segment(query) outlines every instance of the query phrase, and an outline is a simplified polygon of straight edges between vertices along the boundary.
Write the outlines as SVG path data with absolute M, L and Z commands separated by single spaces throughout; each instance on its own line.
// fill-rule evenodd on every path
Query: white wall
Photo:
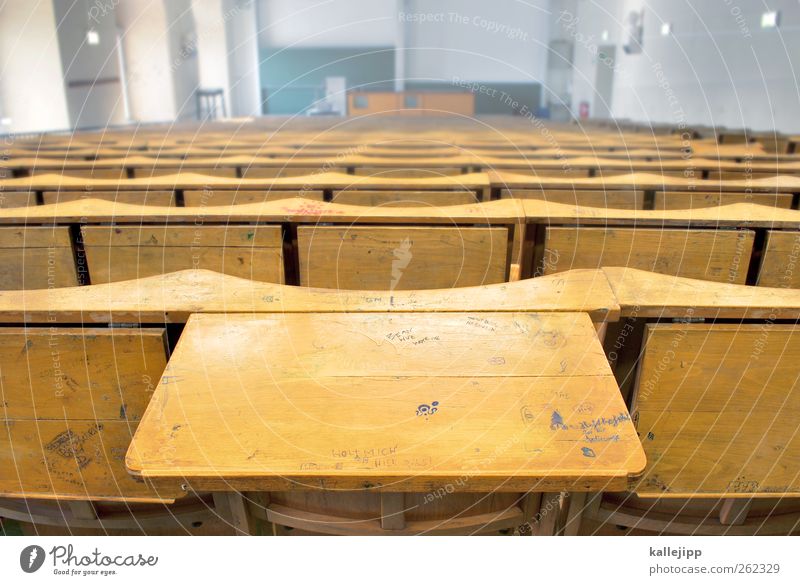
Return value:
M 2 117 L 10 119 L 10 124 L 1 128 L 1 132 L 25 132 L 67 129 L 69 122 L 54 12 L 50 0 L 6 0 L 0 4 L 0 110 Z
M 611 0 L 601 2 L 579 1 L 576 30 L 576 69 L 573 87 L 573 107 L 585 99 L 595 106 L 593 87 L 597 64 L 590 50 L 592 44 L 600 45 L 603 29 L 608 31 L 610 41 L 618 45 L 612 111 L 616 117 L 674 124 L 686 123 L 749 128 L 756 130 L 776 129 L 786 132 L 800 132 L 800 118 L 796 113 L 800 104 L 796 65 L 800 56 L 800 6 L 795 0 L 745 0 L 690 3 L 684 0 Z M 643 6 L 645 10 L 644 48 L 640 55 L 625 55 L 619 46 L 624 42 L 624 19 L 628 11 Z M 777 29 L 760 29 L 760 14 L 768 9 L 781 11 L 781 26 Z M 659 30 L 663 22 L 673 23 L 673 35 L 662 37 Z
M 410 22 L 408 32 L 408 52 L 406 58 L 406 74 L 409 79 L 450 80 L 454 77 L 474 81 L 517 82 L 543 82 L 545 77 L 550 23 L 549 0 L 496 0 L 489 2 L 482 0 L 442 0 L 435 2 L 411 0 L 406 4 L 410 13 L 397 15 Z
M 396 16 L 395 0 L 259 0 L 258 8 L 259 18 L 258 28 L 262 46 L 279 47 L 382 47 L 395 45 Z
M 549 28 L 549 0 L 496 0 L 490 4 L 483 0 L 404 0 L 259 0 L 259 33 L 262 46 L 279 47 L 365 47 L 406 46 L 404 57 L 399 60 L 398 69 L 405 69 L 406 79 L 448 81 L 455 77 L 478 81 L 517 82 L 543 82 L 545 77 Z M 401 25 L 405 27 L 405 36 L 400 34 Z

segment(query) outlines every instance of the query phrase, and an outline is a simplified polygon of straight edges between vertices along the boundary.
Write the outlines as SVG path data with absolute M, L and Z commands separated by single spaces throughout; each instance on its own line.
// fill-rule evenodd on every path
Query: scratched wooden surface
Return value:
M 258 203 L 296 197 L 320 201 L 323 201 L 323 192 L 319 190 L 301 190 L 297 191 L 287 190 L 246 190 L 242 189 L 232 190 L 222 190 L 207 189 L 203 190 L 187 190 L 183 192 L 185 207 L 201 207 Z
M 609 282 L 623 317 L 685 318 L 690 317 L 705 318 L 800 319 L 800 291 L 781 288 L 756 287 L 706 281 L 670 276 L 625 267 L 610 267 L 602 269 Z
M 62 170 L 63 176 L 75 179 L 93 179 L 116 180 L 122 180 L 127 178 L 127 172 L 123 169 L 118 167 L 114 168 L 103 168 L 92 167 L 88 168 L 67 168 Z M 31 177 L 36 177 L 46 175 L 52 173 L 53 169 L 32 169 L 30 173 Z
M 156 328 L 129 329 L 55 328 L 6 328 L 0 328 L 0 386 L 3 390 L 0 442 L 0 495 L 8 497 L 148 501 L 172 500 L 179 492 L 157 492 L 127 476 L 123 462 L 125 451 L 166 364 L 165 330 Z
M 665 209 L 686 209 L 715 207 L 737 203 L 752 203 L 771 206 L 791 210 L 793 197 L 792 193 L 750 193 L 744 192 L 740 193 L 730 192 L 684 192 L 666 191 L 664 192 L 656 192 L 654 198 L 654 209 L 658 210 Z
M 184 495 L 178 488 L 154 488 L 136 480 L 127 473 L 124 463 L 124 457 L 136 425 L 121 420 L 66 420 L 61 418 L 50 420 L 0 420 L 0 466 L 3 470 L 0 486 L 0 496 L 17 498 L 104 501 L 124 501 L 130 503 L 169 503 Z
M 0 227 L 0 290 L 43 289 L 53 286 L 58 287 L 78 285 L 78 280 L 76 265 L 70 240 L 69 227 L 41 227 L 31 226 L 29 227 Z
M 184 170 L 181 166 L 175 166 L 173 167 L 153 167 L 135 168 L 133 174 L 134 178 L 164 177 L 178 174 Z M 232 178 L 237 178 L 236 168 L 192 167 L 189 172 L 200 174 L 211 177 Z
M 118 190 L 120 191 L 96 191 L 86 192 L 64 191 L 44 191 L 42 200 L 45 205 L 61 202 L 80 200 L 82 198 L 89 198 L 128 204 L 143 204 L 157 206 L 175 206 L 174 192 L 169 190 L 132 191 Z
M 351 188 L 406 189 L 423 188 L 442 189 L 489 188 L 489 176 L 485 173 L 475 173 L 453 176 L 431 176 L 422 178 L 357 176 L 339 172 L 312 173 L 308 175 L 258 178 L 215 177 L 199 174 L 190 170 L 163 176 L 152 176 L 129 179 L 100 179 L 75 177 L 53 173 L 46 173 L 34 176 L 0 180 L 1 190 L 104 190 L 188 189 L 221 188 L 234 189 L 265 188 L 274 187 L 279 189 L 328 188 Z
M 800 256 L 800 231 L 787 231 L 767 230 L 765 245 L 758 276 L 757 285 L 762 286 L 781 288 L 800 288 L 800 267 L 798 263 Z
M 508 268 L 508 229 L 500 227 L 430 227 L 358 226 L 344 227 L 320 226 L 308 227 L 302 226 L 297 229 L 297 237 L 301 285 L 337 289 L 364 290 L 391 290 L 436 289 L 498 283 L 505 281 Z
M 36 204 L 36 198 L 35 193 L 24 191 L 0 191 L 0 208 L 25 207 Z
M 45 323 L 54 320 L 59 323 L 152 322 L 185 322 L 190 314 L 204 312 L 257 313 L 286 312 L 393 312 L 516 311 L 587 312 L 595 321 L 614 320 L 620 317 L 684 318 L 688 316 L 708 318 L 800 319 L 800 291 L 782 288 L 754 287 L 668 276 L 630 268 L 608 267 L 600 270 L 573 270 L 512 283 L 429 291 L 343 291 L 262 283 L 205 270 L 187 270 L 123 282 L 41 290 L 0 291 L 0 317 L 6 323 Z
M 582 151 L 563 152 L 560 156 L 541 150 L 520 150 L 503 155 L 492 149 L 478 149 L 466 154 L 458 150 L 417 148 L 406 152 L 389 149 L 373 149 L 370 155 L 336 154 L 323 148 L 295 151 L 274 147 L 259 150 L 258 156 L 246 151 L 235 155 L 231 149 L 215 156 L 210 151 L 183 149 L 189 158 L 176 162 L 171 155 L 181 155 L 181 150 L 146 156 L 105 157 L 94 160 L 73 160 L 63 155 L 58 156 L 20 157 L 0 161 L 0 169 L 34 169 L 37 173 L 60 172 L 67 174 L 125 168 L 199 172 L 203 174 L 214 169 L 241 168 L 245 177 L 295 176 L 319 172 L 322 168 L 343 172 L 341 167 L 363 167 L 376 169 L 402 166 L 413 169 L 442 168 L 476 168 L 499 170 L 517 170 L 534 169 L 537 174 L 552 176 L 556 174 L 586 177 L 589 169 L 596 169 L 606 176 L 636 172 L 658 173 L 667 176 L 693 176 L 700 180 L 703 171 L 708 171 L 707 180 L 729 179 L 760 178 L 783 174 L 797 174 L 800 170 L 800 163 L 796 158 L 766 162 L 749 161 L 746 166 L 734 160 L 694 157 L 688 160 L 670 158 L 670 152 L 652 153 L 657 160 L 641 160 L 647 153 L 630 152 L 614 159 L 609 152 L 599 156 L 588 156 Z
M 634 228 L 547 227 L 545 239 L 546 274 L 577 268 L 601 268 L 605 266 L 623 266 L 675 276 L 738 284 L 745 284 L 755 233 L 749 230 L 736 231 Z
M 771 324 L 649 324 L 646 329 L 644 354 L 633 404 L 639 434 L 647 454 L 648 469 L 634 490 L 639 496 L 684 497 L 768 497 L 800 495 L 800 438 L 796 423 L 800 409 L 800 393 L 797 364 L 800 359 L 800 329 L 794 325 Z
M 0 224 L 61 223 L 117 223 L 168 222 L 174 223 L 281 222 L 311 223 L 324 222 L 347 223 L 406 223 L 417 224 L 470 223 L 491 224 L 526 223 L 620 225 L 667 227 L 759 227 L 796 229 L 800 221 L 800 211 L 750 203 L 736 203 L 723 206 L 686 209 L 646 210 L 580 206 L 533 199 L 508 199 L 463 205 L 403 207 L 348 205 L 300 199 L 294 189 L 288 198 L 233 205 L 201 205 L 182 207 L 125 204 L 87 198 L 50 205 L 0 209 Z M 375 189 L 403 190 L 409 186 L 393 187 L 391 183 Z M 427 185 L 434 190 L 441 190 L 443 186 Z
M 516 282 L 454 289 L 422 291 L 342 291 L 270 284 L 199 269 L 153 276 L 136 280 L 61 289 L 0 291 L 0 318 L 4 322 L 25 323 L 132 322 L 185 322 L 191 313 L 380 312 L 526 311 L 534 309 L 551 312 L 587 312 L 595 321 L 616 320 L 619 310 L 604 274 L 594 270 L 580 270 Z
M 354 169 L 354 175 L 359 176 L 379 177 L 388 178 L 421 178 L 434 177 L 455 176 L 466 174 L 462 168 L 458 166 L 399 166 L 396 161 L 393 167 L 382 166 L 378 167 L 374 166 L 359 166 Z M 434 165 L 438 162 L 433 162 Z
M 307 166 L 298 167 L 292 165 L 290 161 L 273 162 L 271 166 L 245 166 L 242 170 L 242 177 L 247 179 L 260 178 L 270 178 L 293 177 L 305 176 L 320 172 L 323 167 L 326 171 L 333 172 L 344 172 L 344 169 L 337 167 L 330 167 L 328 161 L 323 160 L 317 165 L 303 161 Z M 299 161 L 293 160 L 292 162 L 296 163 Z
M 10 419 L 53 419 L 58 418 L 138 421 L 143 414 L 156 383 L 165 365 L 165 333 L 163 329 L 144 329 L 122 330 L 76 327 L 38 328 L 0 327 L 0 385 L 3 389 L 3 417 Z
M 560 190 L 534 189 L 518 189 L 512 190 L 504 189 L 500 192 L 502 198 L 536 199 L 558 203 L 592 207 L 628 209 L 642 209 L 644 201 L 644 190 L 574 190 L 564 189 Z
M 225 490 L 360 489 L 373 487 L 388 491 L 424 491 L 469 477 L 457 491 L 572 490 L 622 489 L 645 466 L 643 452 L 589 317 L 579 313 L 393 314 L 196 315 L 191 317 L 133 440 L 126 461 L 131 473 L 169 487 L 188 482 L 194 489 Z
M 665 176 L 652 172 L 637 172 L 605 177 L 567 178 L 536 176 L 501 170 L 488 172 L 490 184 L 514 190 L 535 188 L 606 189 L 635 189 L 665 191 L 695 191 L 700 186 L 702 190 L 712 191 L 757 192 L 786 193 L 795 191 L 800 185 L 800 177 L 789 175 L 781 175 L 749 180 L 744 178 L 729 180 L 705 180 L 701 182 L 694 178 L 688 178 L 681 176 Z
M 700 184 L 702 191 L 750 193 L 789 193 L 800 191 L 800 177 L 793 175 L 780 175 L 754 179 L 710 180 L 699 181 L 693 178 L 666 176 L 652 172 L 635 172 L 610 176 L 576 177 L 517 172 L 505 170 L 451 175 L 429 174 L 413 177 L 392 174 L 358 175 L 328 171 L 295 176 L 248 178 L 209 176 L 187 169 L 172 174 L 132 178 L 105 178 L 79 177 L 48 172 L 27 177 L 0 179 L 0 189 L 5 191 L 26 190 L 101 190 L 200 189 L 207 187 L 234 190 L 238 188 L 315 189 L 343 189 L 355 186 L 360 189 L 483 189 L 491 187 L 513 191 L 530 189 L 696 191 Z
M 36 206 L 25 208 L 0 209 L 0 224 L 26 224 L 40 222 L 113 222 L 120 223 L 165 222 L 176 223 L 281 222 L 313 223 L 322 222 L 348 223 L 353 222 L 398 223 L 424 224 L 431 223 L 478 223 L 485 224 L 516 223 L 525 219 L 519 200 L 492 201 L 483 203 L 437 207 L 370 207 L 322 202 L 298 198 L 293 191 L 288 198 L 236 205 L 204 205 L 184 207 L 165 207 L 125 204 L 87 198 L 50 205 Z M 574 207 L 560 206 L 566 214 L 574 216 Z M 773 221 L 780 218 L 769 218 Z
M 261 281 L 281 283 L 284 279 L 282 239 L 280 226 L 190 226 L 145 225 L 141 226 L 86 226 L 81 229 L 92 283 L 114 282 L 192 268 L 201 268 Z
M 422 206 L 457 205 L 477 203 L 476 193 L 472 191 L 428 191 L 410 190 L 406 191 L 388 190 L 339 190 L 333 192 L 332 202 L 349 205 L 376 206 L 392 206 L 399 207 Z

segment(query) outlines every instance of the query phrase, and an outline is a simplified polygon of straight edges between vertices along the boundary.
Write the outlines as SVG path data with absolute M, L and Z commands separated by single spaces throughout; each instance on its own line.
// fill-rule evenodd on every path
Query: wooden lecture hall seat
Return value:
M 549 139 L 510 118 L 429 121 L 383 116 L 344 123 L 321 119 L 184 124 L 19 138 L 0 162 L 0 471 L 0 520 L 30 534 L 788 534 L 800 532 L 800 444 L 795 422 L 800 414 L 800 161 L 794 138 L 704 129 L 553 125 Z

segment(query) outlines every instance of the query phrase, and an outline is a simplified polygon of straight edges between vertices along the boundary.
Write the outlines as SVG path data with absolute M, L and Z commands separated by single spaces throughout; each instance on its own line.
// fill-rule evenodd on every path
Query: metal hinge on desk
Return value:
M 674 323 L 681 323 L 685 324 L 698 323 L 705 323 L 705 318 L 685 317 L 678 318 L 673 318 L 672 321 Z

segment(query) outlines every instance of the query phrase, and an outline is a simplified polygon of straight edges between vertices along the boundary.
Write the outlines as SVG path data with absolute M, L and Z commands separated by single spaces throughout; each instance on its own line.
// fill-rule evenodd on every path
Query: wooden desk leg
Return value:
M 533 530 L 533 534 L 537 536 L 552 536 L 556 534 L 558 523 L 558 519 L 560 512 L 561 492 L 557 493 L 546 493 L 542 494 L 540 509 L 534 517 Z
M 232 525 L 236 531 L 237 536 L 256 534 L 255 520 L 250 513 L 246 500 L 242 493 L 238 492 L 215 492 L 213 496 L 215 507 L 220 516 Z
M 586 499 L 577 529 L 579 534 L 586 535 L 585 528 L 583 525 L 585 519 L 594 519 L 598 518 L 603 497 L 603 492 L 595 492 L 593 493 L 587 493 L 585 497 Z
M 406 522 L 404 513 L 405 507 L 405 499 L 403 493 L 380 493 L 381 517 L 381 527 L 386 530 L 403 530 L 406 526 Z
M 586 492 L 569 492 L 566 499 L 567 514 L 564 526 L 560 533 L 566 536 L 575 536 L 579 534 L 582 517 L 585 508 L 587 496 Z
M 752 503 L 752 499 L 738 499 L 730 498 L 723 501 L 719 514 L 719 520 L 722 525 L 744 525 Z
M 521 506 L 523 514 L 524 523 L 517 528 L 516 533 L 521 536 L 529 536 L 533 535 L 533 526 L 536 515 L 539 511 L 541 504 L 542 496 L 541 492 L 529 492 L 522 497 Z

